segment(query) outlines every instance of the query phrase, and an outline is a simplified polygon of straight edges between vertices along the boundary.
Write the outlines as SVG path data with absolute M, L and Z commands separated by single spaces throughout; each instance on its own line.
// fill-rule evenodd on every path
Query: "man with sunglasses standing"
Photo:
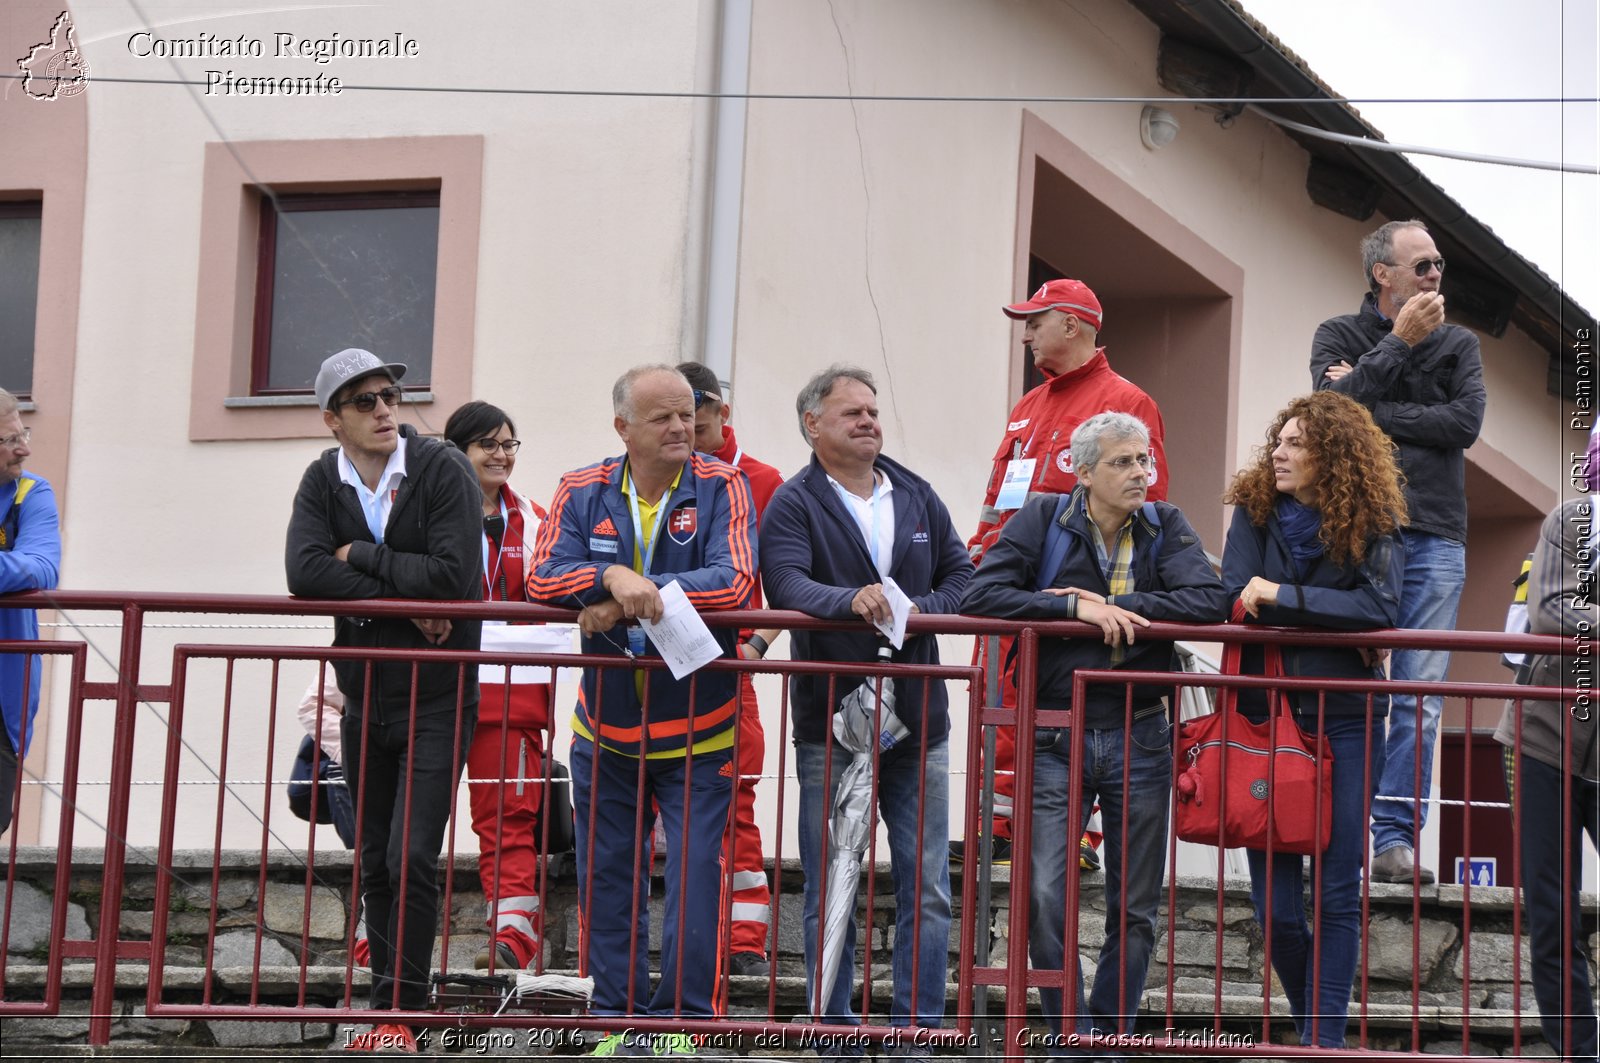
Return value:
M 338 443 L 313 462 L 302 477 L 287 534 L 286 569 L 290 593 L 308 598 L 482 600 L 480 491 L 468 458 L 451 444 L 424 437 L 395 419 L 406 365 L 384 362 L 368 351 L 351 347 L 324 360 L 313 387 L 324 422 Z M 361 887 L 368 920 L 372 975 L 370 1001 L 373 1010 L 422 1011 L 428 1003 L 429 971 L 438 918 L 437 860 L 477 714 L 477 668 L 446 664 L 344 660 L 333 665 L 347 707 L 340 728 L 347 782 L 357 804 Z M 480 646 L 481 621 L 339 618 L 335 622 L 334 646 L 416 650 L 431 647 L 475 652 Z M 414 1032 L 404 1024 L 386 1023 L 348 1044 L 350 1050 L 417 1052 Z M 403 905 L 404 940 L 396 940 Z
M 1466 500 L 1463 452 L 1475 442 L 1482 425 L 1486 400 L 1478 338 L 1469 329 L 1445 323 L 1445 301 L 1439 290 L 1445 263 L 1421 220 L 1387 222 L 1362 240 L 1363 274 L 1369 288 L 1358 313 L 1330 318 L 1318 328 L 1312 345 L 1311 372 L 1314 388 L 1335 390 L 1365 405 L 1397 446 L 1410 522 L 1404 533 L 1406 564 L 1398 627 L 1447 630 L 1454 627 L 1465 576 Z M 1423 697 L 1420 724 L 1416 697 L 1395 696 L 1388 724 L 1386 764 L 1372 766 L 1379 790 L 1372 807 L 1373 858 L 1370 877 L 1375 881 L 1432 884 L 1435 873 L 1415 862 L 1415 847 L 1426 820 L 1442 698 Z M 1444 680 L 1449 662 L 1448 651 L 1399 650 L 1394 654 L 1390 676 L 1399 683 Z

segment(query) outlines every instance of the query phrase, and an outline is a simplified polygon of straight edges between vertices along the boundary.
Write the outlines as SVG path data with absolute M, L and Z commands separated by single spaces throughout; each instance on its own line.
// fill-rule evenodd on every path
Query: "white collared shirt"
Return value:
M 893 488 L 889 477 L 881 469 L 874 469 L 876 482 L 872 496 L 867 499 L 860 498 L 829 475 L 827 480 L 836 490 L 857 525 L 880 576 L 886 575 L 890 564 L 895 528 L 895 514 L 891 495 Z
M 355 488 L 370 528 L 375 525 L 380 532 L 374 536 L 379 543 L 383 541 L 382 530 L 386 528 L 396 494 L 406 475 L 406 437 L 400 434 L 396 447 L 379 478 L 377 490 L 369 490 L 345 451 L 341 447 L 337 464 L 341 480 Z

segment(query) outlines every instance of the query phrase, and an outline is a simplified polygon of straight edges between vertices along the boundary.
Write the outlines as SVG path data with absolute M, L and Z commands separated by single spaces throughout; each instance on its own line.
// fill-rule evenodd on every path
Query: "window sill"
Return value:
M 231 409 L 260 408 L 304 408 L 317 409 L 316 397 L 309 395 L 268 395 L 266 396 L 249 396 L 227 397 L 223 399 L 223 407 Z M 433 392 L 406 392 L 400 406 L 431 404 L 434 400 Z

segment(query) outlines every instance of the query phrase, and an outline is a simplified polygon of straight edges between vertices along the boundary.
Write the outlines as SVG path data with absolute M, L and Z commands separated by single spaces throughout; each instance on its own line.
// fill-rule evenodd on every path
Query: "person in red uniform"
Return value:
M 550 724 L 549 683 L 516 681 L 523 669 L 486 666 L 480 670 L 479 721 L 467 754 L 472 825 L 480 844 L 479 866 L 493 937 L 475 956 L 475 968 L 511 971 L 532 967 L 542 957 L 538 857 L 542 845 L 540 813 L 544 792 L 546 734 Z M 470 401 L 452 412 L 443 435 L 469 458 L 482 491 L 482 575 L 486 601 L 526 601 L 526 562 L 545 511 L 511 489 L 508 483 L 520 445 L 512 419 L 501 409 L 484 401 Z M 485 621 L 484 650 L 553 648 L 552 640 L 538 638 L 524 645 L 504 636 L 553 634 L 552 628 L 509 626 L 499 621 Z M 570 648 L 571 634 L 566 628 L 566 646 Z
M 1154 400 L 1135 384 L 1113 371 L 1097 339 L 1103 324 L 1102 306 L 1093 291 L 1080 280 L 1059 279 L 1046 282 L 1026 301 L 1001 308 L 1008 317 L 1023 322 L 1022 344 L 1046 380 L 1023 396 L 1010 413 L 987 486 L 977 530 L 967 544 L 975 565 L 998 538 L 1004 525 L 1035 492 L 1070 494 L 1078 482 L 1071 463 L 1070 437 L 1079 424 L 1102 412 L 1125 412 L 1137 417 L 1149 428 L 1152 465 L 1147 498 L 1160 502 L 1168 499 L 1163 419 Z M 996 733 L 995 856 L 1008 858 L 1015 750 L 1015 729 L 1001 726 Z M 1098 867 L 1098 835 L 1091 835 L 1081 853 L 1086 870 Z M 1001 680 L 1002 705 L 1016 706 L 1015 677 L 1009 674 Z M 1001 639 L 997 660 L 1008 660 L 1011 640 Z M 961 843 L 952 843 L 956 855 L 962 855 Z M 979 640 L 977 653 L 981 656 L 985 640 Z
M 729 969 L 731 974 L 766 977 L 770 972 L 767 949 L 771 900 L 764 864 L 763 844 L 754 811 L 756 785 L 763 773 L 765 753 L 764 731 L 750 673 L 743 673 L 739 685 L 740 714 L 738 760 L 739 775 L 735 797 L 735 817 L 732 842 L 732 893 L 729 938 Z M 724 398 L 716 372 L 701 363 L 682 363 L 677 367 L 693 389 L 695 404 L 695 449 L 718 458 L 747 474 L 758 524 L 768 502 L 784 479 L 777 469 L 747 455 L 738 444 L 731 422 L 731 408 Z M 741 631 L 738 651 L 746 660 L 763 658 L 779 630 Z M 762 607 L 759 577 L 751 608 Z

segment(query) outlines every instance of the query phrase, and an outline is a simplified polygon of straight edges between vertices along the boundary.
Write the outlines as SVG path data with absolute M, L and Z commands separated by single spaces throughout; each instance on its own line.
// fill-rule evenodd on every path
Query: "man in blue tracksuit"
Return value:
M 0 593 L 56 588 L 58 582 L 61 550 L 58 513 L 52 488 L 44 478 L 24 470 L 23 465 L 30 455 L 30 430 L 22 425 L 17 399 L 0 388 Z M 0 652 L 0 709 L 5 721 L 0 733 L 0 833 L 9 828 L 17 798 L 19 765 L 31 741 L 38 704 L 42 669 L 39 656 Z M 37 616 L 33 608 L 0 609 L 0 642 L 38 639 Z
M 710 1015 L 719 1013 L 717 968 L 725 952 L 718 942 L 724 886 L 723 851 L 735 773 L 732 758 L 739 704 L 736 672 L 701 671 L 677 681 L 667 669 L 638 669 L 585 667 L 573 721 L 572 772 L 575 805 L 580 917 L 589 974 L 595 979 L 592 1014 Z M 756 522 L 747 479 L 738 469 L 693 451 L 695 408 L 690 384 L 672 366 L 648 364 L 626 372 L 613 389 L 614 424 L 627 453 L 563 475 L 536 542 L 528 583 L 529 600 L 579 609 L 584 654 L 660 657 L 636 621 L 662 618 L 662 589 L 675 580 L 697 611 L 745 608 L 756 578 Z M 659 986 L 650 995 L 648 964 L 648 834 L 655 802 L 666 833 L 666 900 Z M 601 1044 L 597 1054 L 646 1055 L 694 1053 L 681 1037 L 631 1038 L 619 1033 Z M 726 657 L 735 657 L 736 628 L 712 629 Z
M 882 621 L 891 618 L 884 580 L 892 579 L 920 613 L 952 613 L 972 573 L 972 565 L 945 507 L 926 481 L 883 455 L 874 381 L 865 370 L 836 365 L 812 378 L 797 398 L 801 431 L 813 451 L 812 462 L 777 490 L 763 515 L 762 575 L 770 605 L 828 619 Z M 943 1020 L 949 937 L 947 694 L 943 683 L 913 679 L 894 682 L 894 711 L 910 732 L 878 759 L 878 803 L 888 831 L 897 906 L 890 1025 L 937 1027 Z M 851 677 L 798 674 L 791 681 L 797 770 L 800 778 L 799 841 L 804 875 L 804 925 L 809 1004 L 822 1021 L 856 1024 L 850 1001 L 855 927 L 848 925 L 840 971 L 827 1001 L 816 1002 L 819 897 L 828 869 L 822 853 L 822 830 L 849 755 L 837 742 L 829 749 L 831 716 L 861 680 Z M 872 629 L 791 632 L 794 659 L 868 663 L 878 658 L 879 641 Z M 939 664 L 936 636 L 915 635 L 893 657 L 894 663 Z M 926 1048 L 902 1045 L 900 1054 L 926 1055 Z

